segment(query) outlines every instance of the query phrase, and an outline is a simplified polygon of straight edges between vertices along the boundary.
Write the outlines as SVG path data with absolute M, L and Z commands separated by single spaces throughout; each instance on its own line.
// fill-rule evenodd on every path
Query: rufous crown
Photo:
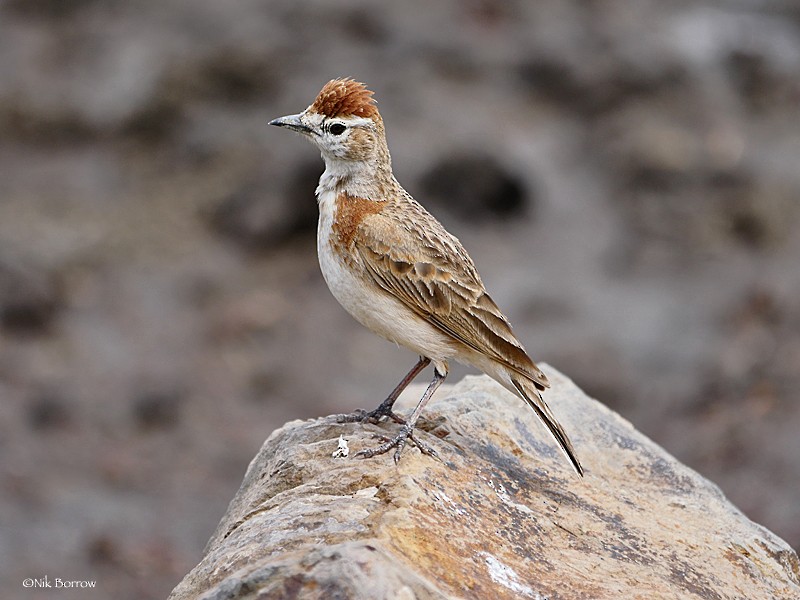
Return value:
M 367 89 L 366 85 L 349 78 L 330 80 L 321 90 L 310 108 L 311 112 L 316 112 L 330 118 L 354 116 L 368 118 L 373 118 L 379 115 L 375 100 L 372 98 L 373 92 Z

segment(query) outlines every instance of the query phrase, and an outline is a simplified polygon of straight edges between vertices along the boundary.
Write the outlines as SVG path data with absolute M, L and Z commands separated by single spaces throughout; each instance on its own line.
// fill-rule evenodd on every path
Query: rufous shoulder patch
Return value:
M 383 209 L 384 203 L 341 193 L 336 200 L 335 216 L 331 236 L 331 243 L 335 251 L 345 258 L 352 256 L 351 246 L 356 235 L 358 227 L 368 215 L 380 213 Z
M 311 110 L 330 118 L 354 116 L 372 118 L 379 114 L 373 97 L 373 92 L 367 89 L 366 85 L 349 78 L 331 80 L 324 86 L 311 106 Z

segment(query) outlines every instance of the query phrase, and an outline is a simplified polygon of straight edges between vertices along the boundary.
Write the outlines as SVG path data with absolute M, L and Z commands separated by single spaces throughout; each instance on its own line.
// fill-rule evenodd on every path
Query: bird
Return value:
M 544 372 L 531 359 L 498 306 L 488 294 L 472 259 L 459 241 L 399 184 L 393 173 L 383 121 L 372 92 L 365 84 L 348 77 L 334 79 L 325 84 L 310 106 L 302 112 L 273 119 L 268 124 L 299 133 L 313 143 L 321 153 L 325 167 L 315 191 L 319 210 L 317 249 L 322 275 L 333 296 L 353 318 L 376 334 L 419 355 L 419 360 L 377 409 L 339 416 L 342 422 L 376 422 L 388 418 L 401 425 L 397 436 L 384 438 L 379 446 L 359 451 L 354 456 L 367 459 L 393 450 L 396 465 L 409 439 L 422 453 L 438 458 L 437 452 L 413 434 L 418 420 L 429 399 L 446 378 L 450 359 L 479 369 L 524 401 L 543 422 L 577 473 L 583 477 L 583 470 L 570 439 L 541 395 L 550 385 Z M 393 406 L 402 391 L 427 365 L 433 364 L 433 378 L 408 419 L 394 413 Z

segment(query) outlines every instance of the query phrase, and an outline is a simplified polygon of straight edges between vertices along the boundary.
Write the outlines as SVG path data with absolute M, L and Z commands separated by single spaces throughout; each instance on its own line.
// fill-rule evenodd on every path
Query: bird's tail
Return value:
M 566 433 L 558 422 L 534 384 L 523 379 L 511 376 L 511 381 L 517 391 L 544 423 L 572 464 L 577 473 L 582 477 L 584 473 L 583 469 L 577 457 L 574 449 Z

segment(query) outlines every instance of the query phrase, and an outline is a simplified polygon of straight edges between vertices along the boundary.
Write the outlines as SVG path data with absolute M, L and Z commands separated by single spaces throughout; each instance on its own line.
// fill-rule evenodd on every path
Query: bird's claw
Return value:
M 420 440 L 414 435 L 412 430 L 404 426 L 398 435 L 392 438 L 378 434 L 372 436 L 385 442 L 374 448 L 365 449 L 355 453 L 353 458 L 371 458 L 380 454 L 384 454 L 393 448 L 396 448 L 393 457 L 395 464 L 398 464 L 403 450 L 408 440 L 409 440 L 419 449 L 421 453 L 443 462 L 436 451 L 430 446 Z
M 336 415 L 336 423 L 347 423 L 362 422 L 368 417 L 368 413 L 362 409 L 357 409 L 356 411 L 350 414 L 340 414 Z
M 354 412 L 350 414 L 341 414 L 336 417 L 337 423 L 371 423 L 376 424 L 384 417 L 388 417 L 398 423 L 405 424 L 405 419 L 391 410 L 391 408 L 385 410 L 381 405 L 374 410 L 368 412 L 363 409 L 358 409 Z
M 408 438 L 414 443 L 421 453 L 431 457 L 441 462 L 445 462 L 441 458 L 436 450 L 432 447 L 424 443 L 411 433 Z

